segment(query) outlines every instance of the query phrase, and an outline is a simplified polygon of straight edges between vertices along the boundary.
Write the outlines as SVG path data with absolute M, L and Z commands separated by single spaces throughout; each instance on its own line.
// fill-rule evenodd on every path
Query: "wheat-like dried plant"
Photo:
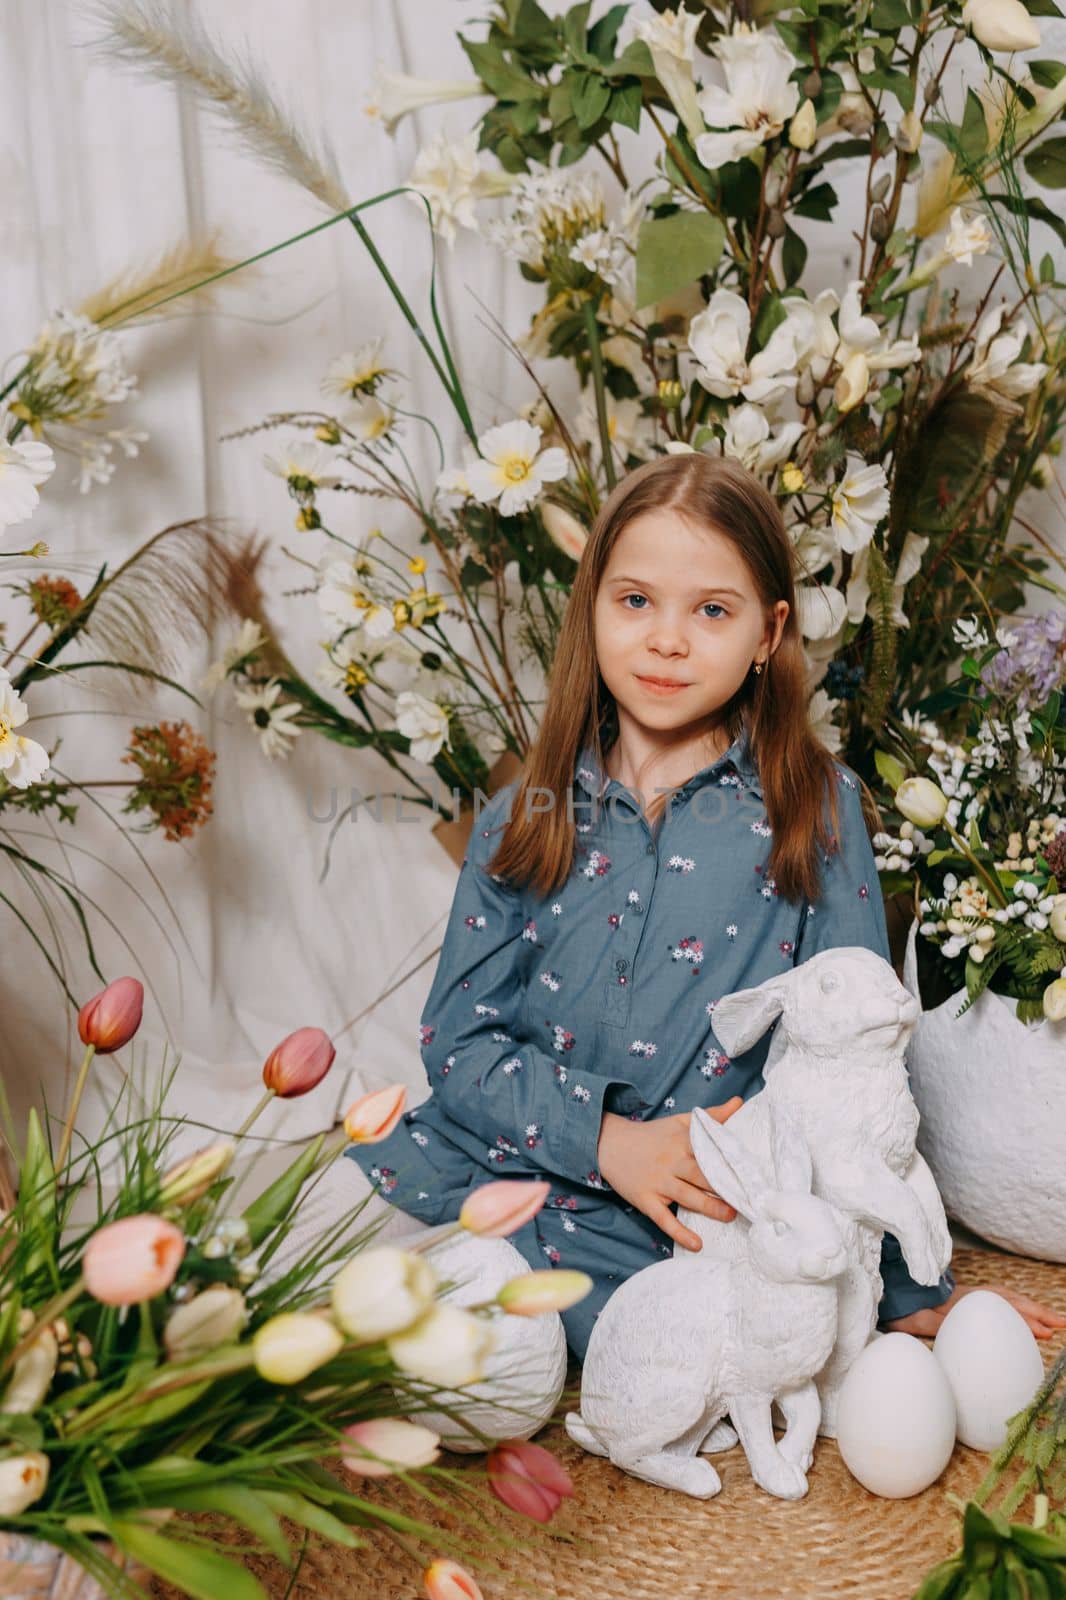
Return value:
M 238 264 L 236 259 L 224 256 L 217 247 L 217 233 L 212 233 L 207 239 L 182 241 L 162 253 L 154 261 L 140 267 L 128 267 L 80 303 L 76 309 L 103 328 L 133 322 L 148 307 L 155 309 L 160 297 L 166 297 L 166 304 L 157 309 L 160 316 L 176 308 L 177 299 L 195 293 L 199 304 L 208 305 L 214 297 L 214 287 L 210 282 L 197 289 L 202 280 L 214 278 Z

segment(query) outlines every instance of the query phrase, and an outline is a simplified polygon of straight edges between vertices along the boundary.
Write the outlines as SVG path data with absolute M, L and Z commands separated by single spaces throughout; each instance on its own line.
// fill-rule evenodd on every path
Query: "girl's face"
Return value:
M 615 542 L 597 593 L 594 609 L 595 646 L 601 674 L 618 708 L 620 727 L 636 725 L 650 733 L 701 732 L 742 685 L 756 660 L 764 661 L 778 644 L 789 607 L 786 601 L 777 602 L 767 617 L 747 567 L 732 543 L 710 527 L 693 523 L 673 509 L 645 513 L 627 525 Z M 668 680 L 673 687 L 657 688 L 649 679 Z

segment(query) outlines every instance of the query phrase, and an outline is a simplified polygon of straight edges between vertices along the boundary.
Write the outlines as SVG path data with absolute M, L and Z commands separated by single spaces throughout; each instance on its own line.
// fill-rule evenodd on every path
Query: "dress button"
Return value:
M 618 959 L 615 964 L 617 972 L 623 972 L 627 970 L 629 964 L 626 959 Z
M 654 843 L 649 842 L 646 847 L 646 854 L 652 855 L 655 854 L 655 847 Z

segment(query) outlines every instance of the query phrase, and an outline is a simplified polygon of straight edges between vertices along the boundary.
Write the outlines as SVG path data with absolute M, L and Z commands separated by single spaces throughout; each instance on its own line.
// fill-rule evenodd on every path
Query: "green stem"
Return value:
M 56 1172 L 61 1172 L 64 1167 L 73 1134 L 75 1121 L 87 1081 L 90 1066 L 95 1053 L 95 1045 L 87 1044 L 75 1084 L 72 1099 L 67 1116 L 59 1150 L 54 1164 Z
M 944 825 L 952 839 L 960 850 L 972 864 L 977 872 L 984 880 L 992 892 L 999 905 L 1004 908 L 1008 903 L 1005 893 L 997 881 L 983 866 L 977 859 L 962 836 L 945 820 Z
M 258 1102 L 235 1135 L 235 1139 L 239 1141 L 245 1136 L 251 1127 L 275 1096 L 273 1090 L 267 1090 Z
M 614 488 L 616 480 L 609 428 L 604 380 L 604 372 L 595 307 L 591 299 L 585 299 L 582 309 L 589 348 L 591 371 L 595 392 L 597 421 L 606 480 L 609 490 Z

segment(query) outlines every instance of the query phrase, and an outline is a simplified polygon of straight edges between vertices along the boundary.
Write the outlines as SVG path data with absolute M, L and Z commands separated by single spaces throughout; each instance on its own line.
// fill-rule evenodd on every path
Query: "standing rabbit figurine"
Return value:
M 583 1369 L 580 1413 L 566 1416 L 567 1432 L 577 1443 L 645 1481 L 702 1498 L 714 1497 L 722 1486 L 718 1473 L 700 1453 L 720 1446 L 727 1432 L 719 1425 L 727 1411 L 744 1448 L 754 1480 L 769 1493 L 789 1500 L 803 1497 L 821 1415 L 814 1379 L 829 1358 L 837 1330 L 837 1277 L 848 1267 L 846 1232 L 832 1207 L 811 1195 L 811 1156 L 795 1121 L 779 1111 L 771 1117 L 772 1162 L 758 1162 L 730 1129 L 696 1108 L 689 1123 L 693 1152 L 706 1179 L 736 1210 L 729 1260 L 688 1253 L 655 1263 L 630 1276 L 608 1300 L 593 1329 Z M 771 1408 L 776 1399 L 788 1430 L 778 1446 L 771 1427 Z
M 763 1070 L 766 1087 L 737 1110 L 728 1126 L 759 1163 L 771 1148 L 773 1113 L 783 1111 L 798 1121 L 814 1161 L 813 1191 L 851 1221 L 858 1242 L 838 1287 L 840 1301 L 837 1337 L 832 1356 L 819 1376 L 823 1435 L 835 1436 L 838 1391 L 849 1367 L 875 1332 L 882 1287 L 880 1268 L 882 1234 L 887 1230 L 897 1237 L 907 1266 L 917 1283 L 935 1285 L 951 1259 L 952 1243 L 934 1178 L 915 1145 L 919 1116 L 910 1092 L 904 1056 L 907 1041 L 921 1010 L 884 958 L 862 946 L 829 949 L 754 988 L 735 992 L 717 1001 L 713 1015 L 714 1036 L 731 1056 L 747 1051 L 778 1021 Z M 690 1260 L 710 1254 L 727 1261 L 736 1253 L 732 1227 L 682 1208 L 678 1217 L 702 1238 L 699 1257 L 677 1247 Z

